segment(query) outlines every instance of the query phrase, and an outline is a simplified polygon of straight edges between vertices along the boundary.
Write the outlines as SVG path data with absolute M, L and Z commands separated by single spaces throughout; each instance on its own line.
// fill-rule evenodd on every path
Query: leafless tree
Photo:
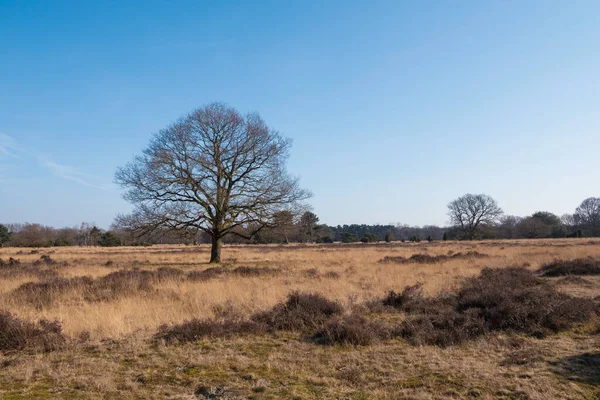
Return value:
M 483 225 L 493 225 L 503 213 L 502 209 L 498 206 L 495 200 L 490 196 L 483 194 L 466 194 L 448 204 L 448 214 L 453 225 L 461 231 L 465 239 L 472 240 L 477 237 L 478 229 Z
M 584 200 L 577 208 L 573 217 L 577 225 L 581 226 L 586 231 L 586 235 L 592 236 L 596 236 L 600 235 L 600 198 L 591 197 Z
M 248 238 L 261 229 L 273 223 L 272 219 L 276 212 L 286 209 L 310 197 L 310 192 L 299 188 L 298 179 L 287 174 L 285 167 L 291 142 L 266 125 L 258 114 L 242 115 L 234 109 L 218 103 L 213 103 L 196 110 L 155 135 L 144 153 L 116 172 L 116 182 L 126 189 L 125 199 L 134 204 L 136 208 L 131 215 L 117 217 L 118 226 L 146 232 L 161 227 L 179 230 L 197 228 L 210 235 L 212 243 L 210 263 L 220 263 L 222 240 L 227 234 L 234 234 Z M 235 228 L 252 226 L 251 230 Z

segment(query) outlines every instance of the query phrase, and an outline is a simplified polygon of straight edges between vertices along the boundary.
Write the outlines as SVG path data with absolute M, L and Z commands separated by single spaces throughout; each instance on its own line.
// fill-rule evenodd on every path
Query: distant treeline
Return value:
M 249 240 L 233 235 L 227 237 L 224 242 L 241 244 L 292 243 L 372 242 L 457 240 L 465 239 L 461 226 L 411 226 L 402 224 L 376 225 L 358 224 L 331 226 L 320 224 L 318 216 L 310 211 L 297 216 L 288 211 L 283 211 L 274 216 L 272 225 L 261 230 Z M 141 234 L 123 229 L 115 225 L 107 232 L 89 223 L 84 223 L 77 227 L 58 229 L 38 224 L 0 224 L 0 244 L 5 246 L 24 247 L 143 245 L 162 244 L 189 244 L 210 243 L 210 237 L 199 230 L 174 231 L 162 228 L 149 233 Z M 566 214 L 560 217 L 552 213 L 541 211 L 525 217 L 501 215 L 494 224 L 483 224 L 477 227 L 477 239 L 563 238 L 574 237 L 600 237 L 600 207 L 596 207 L 586 214 L 587 218 L 581 218 L 580 209 L 574 214 Z M 599 201 L 593 204 L 600 204 L 600 199 L 592 198 Z

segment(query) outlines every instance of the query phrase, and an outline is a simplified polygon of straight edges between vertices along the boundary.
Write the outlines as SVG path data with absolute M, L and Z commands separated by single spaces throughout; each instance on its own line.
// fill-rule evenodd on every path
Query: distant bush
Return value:
M 193 271 L 188 273 L 187 276 L 188 279 L 194 281 L 206 281 L 223 275 L 227 273 L 226 269 L 222 267 L 213 267 L 200 271 Z
M 366 232 L 363 236 L 361 240 L 361 242 L 365 243 L 378 242 L 379 242 L 379 236 L 375 234 L 370 232 Z
M 395 236 L 393 232 L 394 231 L 388 230 L 385 234 L 385 242 L 389 243 L 395 240 Z
M 342 232 L 340 236 L 341 241 L 344 243 L 353 243 L 358 241 L 358 236 L 355 235 L 355 234 L 347 232 Z
M 121 244 L 120 239 L 112 232 L 108 231 L 103 233 L 98 241 L 98 245 L 104 247 L 113 247 L 120 246 Z
M 588 258 L 583 258 L 572 260 L 556 260 L 550 263 L 544 265 L 537 271 L 544 277 L 553 277 L 573 275 L 600 275 L 600 261 L 590 257 Z
M 318 294 L 294 292 L 289 294 L 287 300 L 274 306 L 271 310 L 255 314 L 252 318 L 253 321 L 267 325 L 272 330 L 279 330 L 310 333 L 321 328 L 330 317 L 341 314 L 343 310 L 342 306 L 338 303 L 327 299 Z
M 29 350 L 46 352 L 56 350 L 64 347 L 66 343 L 66 339 L 62 332 L 62 328 L 59 322 L 55 321 L 40 320 L 36 323 L 22 320 L 5 311 L 0 311 L 0 351 Z
M 433 263 L 444 262 L 459 259 L 463 260 L 470 259 L 475 259 L 488 257 L 488 255 L 473 251 L 463 253 L 461 252 L 455 254 L 447 255 L 438 255 L 434 256 L 426 254 L 414 254 L 408 258 L 400 256 L 387 256 L 383 258 L 380 262 L 389 263 L 419 263 L 428 264 Z
M 232 270 L 233 274 L 246 277 L 272 276 L 277 274 L 281 271 L 278 269 L 267 267 L 259 267 L 241 266 Z

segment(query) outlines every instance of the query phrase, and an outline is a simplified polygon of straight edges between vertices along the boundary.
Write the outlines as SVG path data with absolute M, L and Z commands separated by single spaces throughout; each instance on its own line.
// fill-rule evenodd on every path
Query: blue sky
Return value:
M 107 229 L 116 214 L 131 210 L 113 181 L 115 170 L 145 148 L 152 134 L 191 110 L 212 101 L 223 101 L 243 112 L 258 111 L 268 124 L 294 140 L 288 169 L 314 194 L 311 204 L 323 223 L 371 223 L 446 224 L 446 203 L 467 192 L 493 195 L 508 214 L 527 215 L 537 210 L 570 213 L 585 197 L 600 196 L 598 155 L 600 146 L 600 4 L 596 1 L 282 1 L 241 2 L 167 1 L 126 2 L 0 1 L 0 222 L 38 222 L 55 226 L 69 226 L 92 220 Z

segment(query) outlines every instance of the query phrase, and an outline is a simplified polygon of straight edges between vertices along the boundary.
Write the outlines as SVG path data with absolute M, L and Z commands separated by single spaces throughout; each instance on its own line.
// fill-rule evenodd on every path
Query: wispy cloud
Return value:
M 103 179 L 98 177 L 83 173 L 74 167 L 59 164 L 53 161 L 49 156 L 44 154 L 33 148 L 27 148 L 19 145 L 15 139 L 5 134 L 0 133 L 0 159 L 5 159 L 10 158 L 15 159 L 32 158 L 41 167 L 49 171 L 55 176 L 67 180 L 72 181 L 87 187 L 104 190 L 108 190 L 108 185 L 102 183 Z M 4 170 L 0 168 L 0 173 Z M 6 164 L 4 169 L 6 171 Z
M 21 158 L 17 154 L 21 152 L 14 139 L 6 134 L 0 133 L 0 155 L 2 155 L 13 158 Z
M 108 188 L 104 185 L 100 185 L 90 182 L 90 180 L 98 180 L 99 178 L 80 172 L 74 168 L 69 166 L 61 165 L 51 161 L 45 161 L 41 164 L 50 170 L 54 175 L 67 180 L 73 181 L 85 186 L 105 190 Z

